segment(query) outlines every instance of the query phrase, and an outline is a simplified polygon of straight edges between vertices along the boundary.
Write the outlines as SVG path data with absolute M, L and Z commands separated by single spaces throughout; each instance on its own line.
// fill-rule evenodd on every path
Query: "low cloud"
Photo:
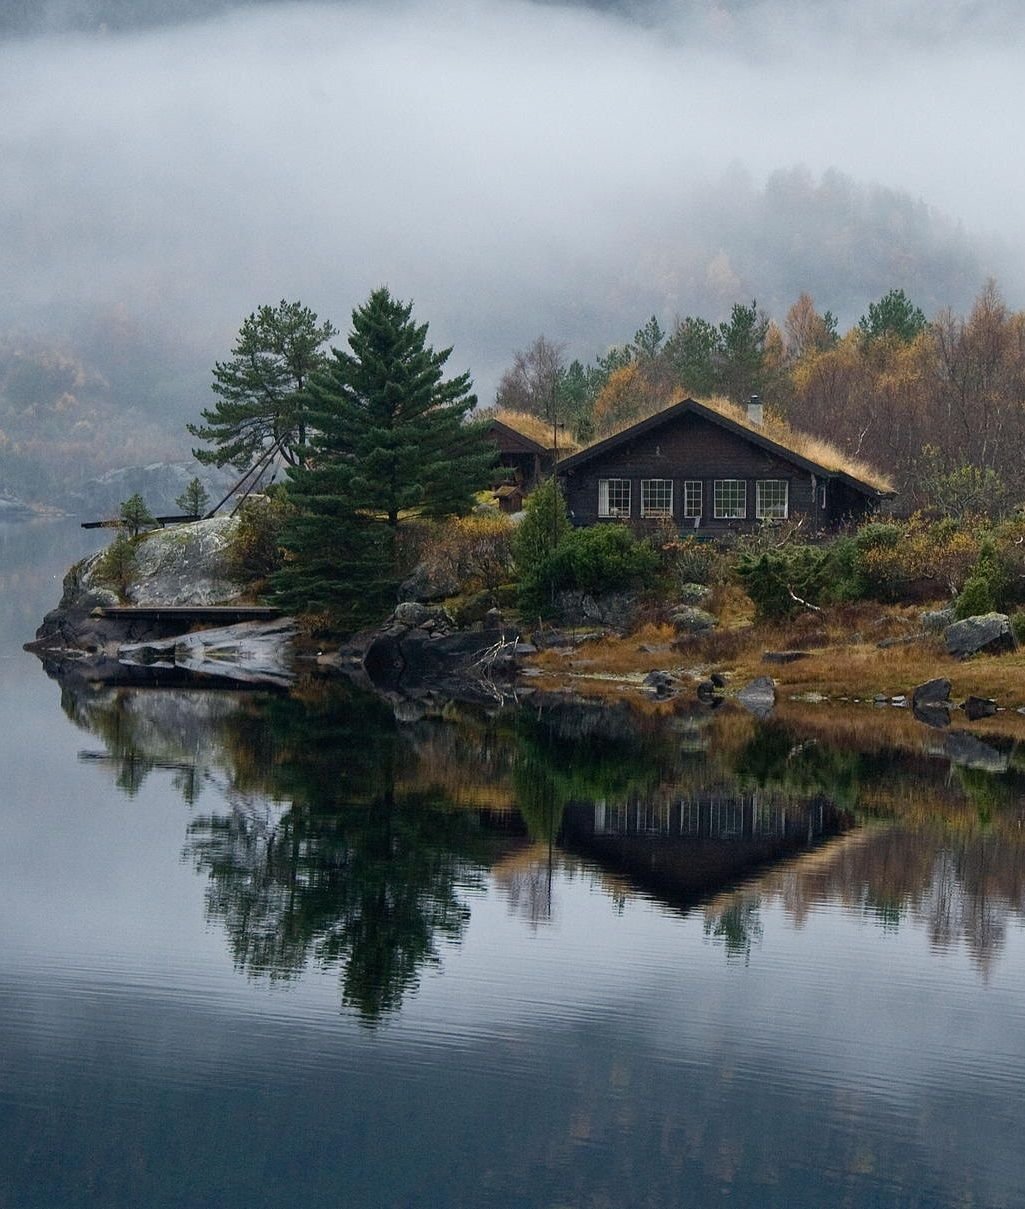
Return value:
M 134 8 L 144 28 L 125 29 L 124 5 L 56 4 L 19 37 L 11 3 L 0 15 L 10 36 L 0 44 L 0 326 L 53 326 L 118 307 L 181 348 L 183 366 L 207 365 L 227 352 L 241 317 L 261 302 L 299 297 L 345 329 L 350 311 L 380 282 L 415 302 L 438 344 L 454 344 L 453 369 L 471 368 L 486 401 L 512 350 L 543 330 L 585 357 L 630 334 L 650 313 L 719 315 L 751 296 L 778 313 L 804 288 L 848 323 L 891 285 L 904 286 L 925 308 L 966 306 L 987 273 L 996 272 L 1011 303 L 1020 306 L 1021 274 L 1010 271 L 1022 227 L 1025 172 L 1013 135 L 1023 100 L 1021 41 L 1008 6 L 966 4 L 671 3 L 667 0 L 568 6 L 511 0 L 410 0 L 380 3 L 226 5 L 196 1 L 179 10 L 190 22 L 147 24 L 157 9 Z

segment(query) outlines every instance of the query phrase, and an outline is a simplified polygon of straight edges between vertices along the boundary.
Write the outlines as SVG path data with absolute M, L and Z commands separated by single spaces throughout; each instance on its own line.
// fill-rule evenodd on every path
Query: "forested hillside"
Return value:
M 930 317 L 900 289 L 888 291 L 845 333 L 830 310 L 819 311 L 810 295 L 802 294 L 779 321 L 753 303 L 735 303 L 729 320 L 716 323 L 699 316 L 680 317 L 667 331 L 654 315 L 628 341 L 585 363 L 567 358 L 564 343 L 543 335 L 517 354 L 500 382 L 497 406 L 563 424 L 578 442 L 600 438 L 683 397 L 722 397 L 739 404 L 758 394 L 772 414 L 811 434 L 828 438 L 847 455 L 870 463 L 893 478 L 906 509 L 928 501 L 960 512 L 969 507 L 998 510 L 1022 495 L 1019 483 L 1025 450 L 1025 313 L 1009 309 L 994 282 L 988 282 L 965 315 L 943 308 Z

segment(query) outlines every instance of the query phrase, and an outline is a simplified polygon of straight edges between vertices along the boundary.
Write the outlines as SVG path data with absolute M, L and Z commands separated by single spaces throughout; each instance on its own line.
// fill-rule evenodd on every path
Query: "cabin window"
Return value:
M 747 514 L 746 480 L 714 480 L 714 518 L 719 519 L 745 519 Z
M 761 519 L 786 519 L 788 515 L 788 480 L 759 480 L 756 484 L 756 518 Z
M 673 513 L 673 481 L 669 479 L 641 479 L 641 517 L 671 517 Z
M 598 484 L 598 513 L 600 517 L 629 517 L 631 512 L 631 481 L 626 479 L 599 479 Z
M 684 482 L 683 518 L 700 518 L 703 514 L 703 483 L 699 480 L 689 480 Z

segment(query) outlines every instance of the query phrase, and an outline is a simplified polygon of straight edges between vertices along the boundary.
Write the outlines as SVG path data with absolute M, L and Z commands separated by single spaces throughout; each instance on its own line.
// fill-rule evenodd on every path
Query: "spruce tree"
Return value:
M 324 609 L 348 620 L 366 620 L 384 611 L 392 600 L 401 572 L 397 564 L 397 533 L 401 523 L 412 518 L 438 519 L 470 511 L 476 493 L 489 484 L 496 455 L 484 422 L 467 420 L 476 401 L 468 373 L 447 380 L 442 372 L 452 350 L 435 351 L 427 342 L 427 325 L 412 321 L 412 304 L 393 299 L 386 288 L 379 288 L 354 313 L 347 351 L 334 348 L 327 365 L 308 387 L 310 432 L 307 464 L 289 469 L 288 494 L 299 512 L 283 539 L 289 558 L 276 583 L 285 607 L 303 610 Z

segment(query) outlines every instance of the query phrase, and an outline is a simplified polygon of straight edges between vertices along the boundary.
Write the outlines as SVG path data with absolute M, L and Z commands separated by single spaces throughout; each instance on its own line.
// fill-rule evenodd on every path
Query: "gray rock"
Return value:
M 920 624 L 927 630 L 935 631 L 944 629 L 956 621 L 956 613 L 953 606 L 948 606 L 937 610 L 928 610 L 921 613 L 919 617 Z
M 788 650 L 784 651 L 768 651 L 763 653 L 761 661 L 766 663 L 783 665 L 805 659 L 810 657 L 810 652 L 798 650 Z
M 903 636 L 886 638 L 876 643 L 877 648 L 884 650 L 904 646 L 909 646 L 919 642 L 927 636 L 925 632 L 922 632 Z
M 292 642 L 298 632 L 295 623 L 290 617 L 269 622 L 251 622 L 199 631 L 179 637 L 134 644 L 123 644 L 118 651 L 118 663 L 130 666 L 165 667 L 247 683 L 288 686 L 294 678 L 292 667 Z
M 996 715 L 997 707 L 995 700 L 973 695 L 969 695 L 962 703 L 960 707 L 965 713 L 968 720 L 973 721 Z
M 678 596 L 680 603 L 687 605 L 699 605 L 711 595 L 711 589 L 701 584 L 690 582 L 682 584 L 678 590 Z
M 598 595 L 577 591 L 566 591 L 556 594 L 555 605 L 561 617 L 569 625 L 596 624 L 610 627 L 619 631 L 626 631 L 632 627 L 637 617 L 638 604 L 636 595 L 628 592 L 605 593 Z
M 430 606 L 414 601 L 405 601 L 397 605 L 387 623 L 397 627 L 439 629 L 448 630 L 454 628 L 455 622 L 446 609 L 436 605 Z
M 950 698 L 951 682 L 945 678 L 934 678 L 915 687 L 912 693 L 912 705 L 917 708 L 926 705 L 934 705 L 948 702 Z
M 772 710 L 775 704 L 776 698 L 774 681 L 769 677 L 759 677 L 746 684 L 738 693 L 737 700 L 758 717 L 766 717 Z
M 945 629 L 944 636 L 947 650 L 950 654 L 965 658 L 984 650 L 988 653 L 995 653 L 1013 648 L 1013 640 L 1007 615 L 995 612 L 975 616 L 956 622 Z
M 215 605 L 238 597 L 239 585 L 229 578 L 225 563 L 225 552 L 238 523 L 236 519 L 229 517 L 214 518 L 154 531 L 145 536 L 137 545 L 135 567 L 127 594 L 129 603 L 141 606 Z
M 695 606 L 685 605 L 673 610 L 670 620 L 674 628 L 678 634 L 693 634 L 704 633 L 714 629 L 717 623 L 716 618 L 706 611 Z
M 644 679 L 642 683 L 646 687 L 654 689 L 657 695 L 666 695 L 674 690 L 677 686 L 677 681 L 669 672 L 662 670 L 652 670 Z
M 718 689 L 725 688 L 728 679 L 725 674 L 716 672 L 717 673 L 712 673 L 709 679 L 714 687 Z
M 402 584 L 399 590 L 399 594 L 403 601 L 432 602 L 456 595 L 460 589 L 459 581 L 451 571 L 431 567 L 420 563 Z
M 906 708 L 908 704 L 908 699 L 904 694 L 892 696 L 889 701 L 890 705 L 897 708 Z

